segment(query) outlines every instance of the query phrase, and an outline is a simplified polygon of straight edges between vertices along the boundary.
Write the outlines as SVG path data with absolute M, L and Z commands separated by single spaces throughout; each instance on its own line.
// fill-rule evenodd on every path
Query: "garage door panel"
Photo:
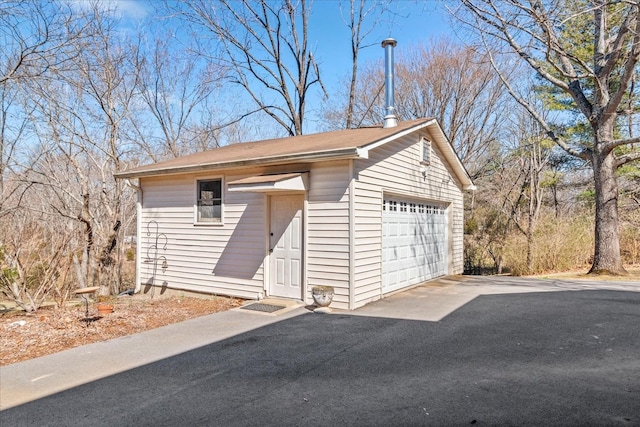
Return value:
M 431 204 L 393 198 L 384 199 L 382 235 L 383 245 L 382 256 L 383 272 L 382 270 L 383 292 L 389 292 L 419 283 L 445 274 L 447 241 L 446 230 L 446 210 L 442 207 Z

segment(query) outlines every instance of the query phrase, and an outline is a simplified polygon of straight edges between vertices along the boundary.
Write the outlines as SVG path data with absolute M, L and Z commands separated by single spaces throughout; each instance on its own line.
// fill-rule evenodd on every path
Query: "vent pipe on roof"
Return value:
M 388 38 L 382 41 L 382 46 L 385 50 L 385 98 L 386 114 L 384 118 L 383 128 L 395 127 L 398 123 L 395 113 L 394 90 L 394 58 L 393 50 L 397 43 L 396 39 Z

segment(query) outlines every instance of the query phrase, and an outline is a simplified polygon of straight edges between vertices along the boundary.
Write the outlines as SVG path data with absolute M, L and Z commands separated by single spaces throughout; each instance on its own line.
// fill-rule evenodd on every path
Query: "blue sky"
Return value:
M 400 53 L 405 49 L 441 36 L 447 36 L 451 31 L 442 1 L 428 0 L 400 0 L 391 2 L 390 8 L 392 13 L 378 24 L 366 40 L 373 45 L 362 50 L 359 59 L 361 64 L 371 61 L 380 60 L 385 56 L 380 44 L 383 39 L 391 37 L 398 41 L 396 52 Z M 313 4 L 312 26 L 310 30 L 311 47 L 315 49 L 316 58 L 320 64 L 326 84 L 330 86 L 337 84 L 336 77 L 344 77 L 351 71 L 350 31 L 342 20 L 340 9 L 340 2 L 336 0 L 316 0 Z M 329 91 L 333 92 L 332 88 L 327 87 Z M 347 1 L 344 6 L 349 6 Z
M 389 6 L 390 14 L 379 23 L 366 40 L 373 45 L 361 51 L 361 60 L 365 62 L 383 57 L 382 49 L 375 49 L 380 47 L 380 41 L 388 37 L 392 37 L 398 40 L 398 51 L 429 39 L 451 34 L 451 28 L 448 22 L 443 0 L 393 0 Z M 323 66 L 335 70 L 343 70 L 346 74 L 350 69 L 350 33 L 341 16 L 341 5 L 348 8 L 349 0 L 313 0 L 312 5 L 312 15 L 309 32 L 310 46 Z M 134 27 L 151 13 L 153 6 L 153 0 L 111 0 L 123 16 L 123 25 Z
M 366 42 L 368 46 L 359 53 L 359 67 L 373 61 L 383 61 L 384 51 L 380 44 L 382 40 L 391 37 L 397 40 L 396 56 L 415 45 L 429 42 L 429 40 L 441 37 L 447 37 L 452 33 L 443 1 L 429 0 L 395 0 L 389 5 L 390 13 L 379 22 L 367 37 Z M 319 63 L 323 82 L 330 95 L 337 93 L 340 85 L 350 78 L 351 64 L 350 30 L 342 20 L 340 8 L 341 2 L 337 0 L 315 0 L 313 4 L 310 34 L 310 44 Z M 313 107 L 308 110 L 307 131 L 314 131 L 314 121 L 319 120 Z M 348 7 L 349 2 L 345 1 L 343 6 Z M 371 24 L 364 26 L 369 29 Z
M 375 26 L 364 42 L 369 45 L 360 52 L 359 65 L 362 66 L 372 61 L 382 60 L 385 54 L 379 43 L 385 38 L 394 37 L 398 42 L 395 55 L 401 55 L 404 50 L 421 43 L 426 43 L 435 38 L 452 36 L 452 31 L 443 0 L 392 0 L 388 6 L 389 12 Z M 309 27 L 309 47 L 320 67 L 321 77 L 329 94 L 339 93 L 339 87 L 351 74 L 350 30 L 346 25 L 341 14 L 341 6 L 345 8 L 345 14 L 348 14 L 349 0 L 314 0 L 311 2 L 312 12 Z M 112 0 L 111 4 L 115 5 L 121 14 L 123 28 L 133 28 L 142 25 L 147 31 L 154 32 L 155 19 L 148 20 L 153 13 L 153 2 L 146 0 Z M 316 108 L 320 103 L 320 92 L 318 86 L 308 99 L 306 134 L 316 131 L 314 121 L 318 120 Z M 373 24 L 369 21 L 365 23 L 366 30 Z M 164 25 L 172 25 L 165 20 Z

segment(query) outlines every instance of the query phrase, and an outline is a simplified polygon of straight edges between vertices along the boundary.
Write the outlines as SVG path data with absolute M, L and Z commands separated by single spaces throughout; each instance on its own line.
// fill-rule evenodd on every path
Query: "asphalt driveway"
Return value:
M 640 292 L 589 290 L 489 295 L 477 297 L 440 321 L 434 322 L 337 314 L 304 314 L 89 383 L 0 412 L 2 426 L 35 425 L 154 425 L 283 426 L 318 425 L 383 426 L 406 425 L 569 425 L 574 426 L 627 425 L 640 426 Z

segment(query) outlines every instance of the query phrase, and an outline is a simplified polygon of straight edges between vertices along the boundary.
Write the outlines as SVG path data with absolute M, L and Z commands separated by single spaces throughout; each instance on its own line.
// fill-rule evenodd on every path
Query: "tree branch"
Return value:
M 618 108 L 624 96 L 628 89 L 630 84 L 637 72 L 636 66 L 640 60 L 640 2 L 635 2 L 635 23 L 634 34 L 631 51 L 624 66 L 624 71 L 621 77 L 617 90 L 611 97 L 604 110 L 604 114 L 614 114 Z M 633 15 L 631 11 L 628 16 Z
M 620 156 L 616 159 L 616 168 L 629 163 L 637 161 L 640 161 L 640 152 L 634 152 L 632 153 L 627 153 Z
M 523 26 L 518 26 L 503 16 L 499 11 L 493 0 L 484 0 L 493 9 L 491 11 L 480 8 L 471 2 L 473 0 L 462 0 L 463 4 L 480 20 L 486 24 L 497 29 L 502 36 L 500 39 L 505 40 L 518 56 L 519 56 L 532 68 L 545 79 L 555 86 L 570 94 L 576 102 L 578 106 L 585 116 L 591 117 L 593 110 L 593 106 L 585 96 L 580 84 L 578 76 L 570 62 L 565 51 L 560 49 L 556 39 L 555 46 L 558 46 L 556 53 L 559 57 L 562 69 L 565 75 L 569 79 L 569 83 L 562 80 L 547 71 L 524 47 L 519 44 L 509 28 L 513 27 L 520 30 Z M 544 31 L 545 26 L 544 22 L 537 21 L 536 24 L 540 25 Z M 512 3 L 513 6 L 518 8 L 523 9 L 520 3 Z M 553 33 L 549 33 L 550 38 Z
M 589 161 L 590 157 L 587 152 L 577 150 L 569 146 L 566 141 L 557 135 L 543 117 L 534 109 L 532 105 L 519 95 L 513 88 L 500 69 L 496 65 L 490 50 L 488 54 L 492 66 L 509 93 L 516 101 L 527 110 L 546 132 L 547 136 L 570 155 Z

